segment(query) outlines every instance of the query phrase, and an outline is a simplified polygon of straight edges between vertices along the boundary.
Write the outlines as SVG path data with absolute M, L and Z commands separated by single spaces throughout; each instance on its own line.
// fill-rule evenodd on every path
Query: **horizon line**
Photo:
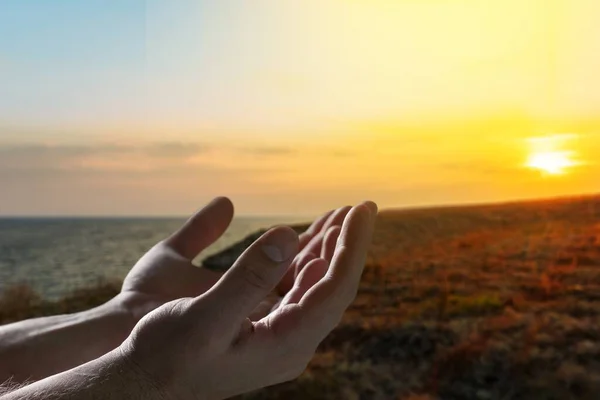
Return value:
M 190 218 L 193 214 L 179 215 L 154 215 L 150 214 L 144 215 L 129 215 L 125 214 L 121 215 L 117 214 L 73 214 L 69 215 L 53 214 L 44 215 L 28 214 L 20 214 L 10 215 L 0 214 L 0 219 L 186 219 Z M 289 214 L 270 215 L 252 214 L 242 214 L 238 215 L 234 215 L 234 219 L 239 218 L 276 219 L 285 218 L 312 218 L 315 216 L 311 214 L 295 214 L 297 215 Z
M 522 203 L 531 203 L 547 201 L 575 200 L 589 198 L 600 197 L 600 191 L 577 193 L 575 194 L 560 195 L 544 197 L 527 197 L 493 201 L 483 201 L 452 203 L 438 203 L 414 205 L 393 206 L 380 209 L 379 212 L 408 210 L 458 208 L 479 207 L 499 205 L 506 205 Z M 87 214 L 59 215 L 38 215 L 32 214 L 26 215 L 22 214 L 8 215 L 0 214 L 0 219 L 186 219 L 194 214 L 178 215 L 91 215 Z M 234 215 L 234 219 L 239 218 L 273 219 L 292 218 L 296 219 L 305 218 L 315 218 L 315 214 L 279 214 L 267 215 L 266 214 L 246 214 Z

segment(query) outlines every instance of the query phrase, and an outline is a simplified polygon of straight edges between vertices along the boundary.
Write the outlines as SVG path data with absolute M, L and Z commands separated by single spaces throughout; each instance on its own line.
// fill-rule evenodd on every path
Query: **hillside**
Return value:
M 250 399 L 474 399 L 596 399 L 600 390 L 600 196 L 485 206 L 384 211 L 380 215 L 372 249 L 357 300 L 346 314 L 341 326 L 326 339 L 305 375 L 299 381 L 243 397 Z

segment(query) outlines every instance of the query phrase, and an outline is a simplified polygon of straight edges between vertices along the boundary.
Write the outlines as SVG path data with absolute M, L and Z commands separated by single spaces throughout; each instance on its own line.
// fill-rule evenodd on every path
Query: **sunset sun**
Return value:
M 563 174 L 567 168 L 574 166 L 576 164 L 572 159 L 570 152 L 564 151 L 552 151 L 548 152 L 534 153 L 530 155 L 527 165 L 531 168 L 540 170 L 549 174 L 556 175 Z
M 572 149 L 573 140 L 577 138 L 577 135 L 571 134 L 557 134 L 548 136 L 529 139 L 530 147 L 529 155 L 526 164 L 527 167 L 551 175 L 561 175 L 567 172 L 571 168 L 577 165 L 576 154 Z

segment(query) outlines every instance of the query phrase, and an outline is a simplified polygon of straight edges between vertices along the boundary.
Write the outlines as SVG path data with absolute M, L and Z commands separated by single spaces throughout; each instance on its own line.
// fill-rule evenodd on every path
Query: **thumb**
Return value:
M 233 217 L 234 209 L 232 202 L 226 197 L 217 197 L 191 217 L 182 227 L 166 239 L 166 243 L 182 256 L 190 260 L 194 259 L 199 253 L 219 238 L 225 231 L 229 225 Z
M 250 246 L 237 260 L 233 265 L 205 295 L 196 299 L 197 302 L 209 301 L 213 304 L 219 304 L 219 315 L 224 316 L 227 323 L 241 323 L 279 283 L 298 251 L 299 247 L 299 241 L 298 236 L 292 228 L 280 226 L 269 230 Z

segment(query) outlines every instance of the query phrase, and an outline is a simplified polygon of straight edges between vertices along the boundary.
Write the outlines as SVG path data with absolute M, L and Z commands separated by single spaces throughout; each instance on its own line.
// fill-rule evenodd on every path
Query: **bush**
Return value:
M 99 281 L 96 285 L 88 288 L 76 290 L 59 300 L 55 301 L 43 300 L 39 294 L 32 289 L 29 285 L 23 284 L 14 285 L 5 290 L 0 297 L 0 325 L 36 317 L 73 313 L 86 310 L 100 305 L 106 302 L 115 296 L 120 292 L 121 283 L 113 281 Z

